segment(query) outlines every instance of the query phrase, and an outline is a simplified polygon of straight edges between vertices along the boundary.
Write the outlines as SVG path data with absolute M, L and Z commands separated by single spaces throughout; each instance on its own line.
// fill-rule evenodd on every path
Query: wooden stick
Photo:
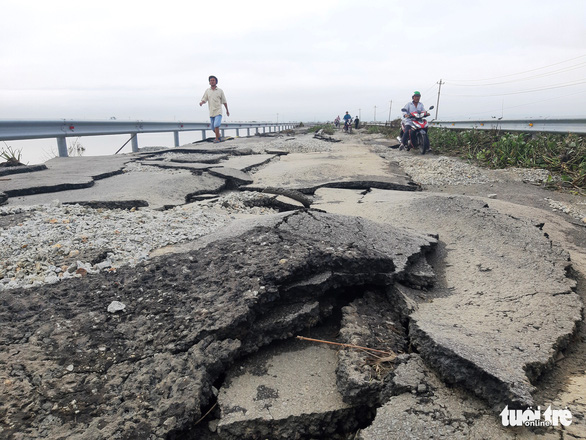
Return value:
M 346 344 L 328 341 L 323 340 L 315 339 L 299 336 L 297 336 L 297 339 L 308 341 L 317 342 L 335 345 L 351 348 L 360 349 L 385 354 L 391 356 L 396 354 L 392 352 L 391 352 L 374 349 L 355 345 L 350 344 Z

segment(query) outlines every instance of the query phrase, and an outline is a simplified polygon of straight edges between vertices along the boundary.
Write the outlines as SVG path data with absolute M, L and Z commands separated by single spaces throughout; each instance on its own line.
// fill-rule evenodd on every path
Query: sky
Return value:
M 416 89 L 421 92 L 424 106 L 438 105 L 439 80 L 442 80 L 437 119 L 446 120 L 535 117 L 586 117 L 586 0 L 494 0 L 487 2 L 456 0 L 418 1 L 372 0 L 368 1 L 324 0 L 281 2 L 259 0 L 202 2 L 197 0 L 138 1 L 0 0 L 0 119 L 102 119 L 207 122 L 208 110 L 198 104 L 212 74 L 218 77 L 218 86 L 224 90 L 231 114 L 224 122 L 255 121 L 330 121 L 348 111 L 366 121 L 395 119 Z

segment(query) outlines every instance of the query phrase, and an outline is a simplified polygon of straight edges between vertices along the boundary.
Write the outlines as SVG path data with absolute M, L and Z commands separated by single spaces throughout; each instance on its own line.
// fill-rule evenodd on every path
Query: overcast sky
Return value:
M 392 101 L 391 118 L 396 118 L 414 90 L 420 90 L 425 107 L 437 104 L 438 82 L 443 79 L 438 119 L 541 116 L 556 117 L 586 117 L 586 0 L 405 1 L 383 0 L 358 1 L 302 0 L 291 2 L 261 1 L 128 1 L 0 0 L 0 119 L 107 119 L 207 121 L 207 108 L 197 106 L 211 74 L 216 75 L 228 100 L 231 116 L 224 121 L 275 121 L 309 121 L 331 120 L 347 111 L 366 120 L 388 120 Z

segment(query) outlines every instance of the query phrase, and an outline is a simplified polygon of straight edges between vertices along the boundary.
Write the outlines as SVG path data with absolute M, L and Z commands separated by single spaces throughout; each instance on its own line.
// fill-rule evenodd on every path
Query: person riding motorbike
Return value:
M 409 117 L 412 112 L 422 112 L 427 113 L 423 104 L 420 102 L 421 94 L 419 91 L 415 91 L 412 96 L 412 102 L 407 103 L 400 111 L 404 112 L 402 125 L 404 126 L 401 141 L 399 148 L 401 151 L 407 147 L 410 136 L 411 129 L 414 127 L 414 124 Z

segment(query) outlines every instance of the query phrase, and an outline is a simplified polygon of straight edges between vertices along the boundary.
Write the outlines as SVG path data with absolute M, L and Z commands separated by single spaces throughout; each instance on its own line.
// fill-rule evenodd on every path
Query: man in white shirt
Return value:
M 424 105 L 420 101 L 421 95 L 419 91 L 415 91 L 412 97 L 412 102 L 407 103 L 401 110 L 404 114 L 403 116 L 405 119 L 404 121 L 405 127 L 401 142 L 400 148 L 401 150 L 407 146 L 408 141 L 410 137 L 410 132 L 411 128 L 414 124 L 409 117 L 410 113 L 415 112 L 426 112 Z
M 212 75 L 209 79 L 210 88 L 205 91 L 200 103 L 198 104 L 201 106 L 208 101 L 209 112 L 212 130 L 215 132 L 215 138 L 214 143 L 217 143 L 221 141 L 220 134 L 220 128 L 222 117 L 222 104 L 226 109 L 227 116 L 230 116 L 226 99 L 223 90 L 217 87 L 218 79 Z

